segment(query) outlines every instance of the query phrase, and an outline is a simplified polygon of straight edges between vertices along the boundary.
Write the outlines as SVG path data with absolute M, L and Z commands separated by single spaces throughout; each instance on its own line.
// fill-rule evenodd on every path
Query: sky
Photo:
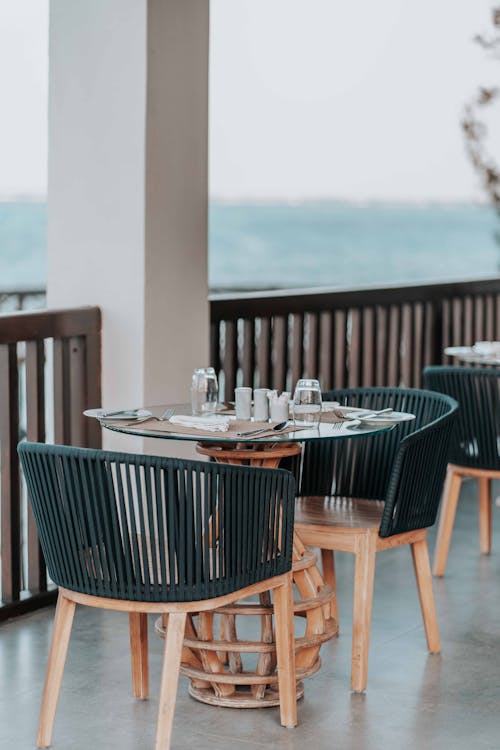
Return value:
M 359 0 L 350 3 L 343 0 L 211 0 L 210 103 L 210 192 L 213 197 L 226 200 L 302 200 L 319 199 L 405 201 L 472 201 L 482 197 L 477 178 L 466 158 L 459 124 L 464 105 L 479 85 L 500 81 L 500 60 L 491 60 L 472 40 L 474 35 L 489 28 L 492 0 Z M 27 194 L 44 196 L 46 188 L 48 41 L 48 0 L 0 0 L 0 195 Z M 500 156 L 500 135 L 490 148 Z

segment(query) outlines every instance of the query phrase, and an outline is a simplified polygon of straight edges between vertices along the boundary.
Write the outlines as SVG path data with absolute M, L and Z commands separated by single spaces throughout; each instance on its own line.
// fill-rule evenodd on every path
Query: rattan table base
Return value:
M 279 705 L 271 593 L 267 592 L 259 596 L 260 602 L 244 601 L 209 612 L 188 617 L 182 659 L 181 672 L 191 680 L 189 693 L 197 700 L 214 705 L 237 708 L 259 708 Z M 300 619 L 303 631 L 302 635 L 296 635 L 297 698 L 302 697 L 304 691 L 302 680 L 316 672 L 320 666 L 319 650 L 322 644 L 337 634 L 337 623 L 331 616 L 331 602 L 335 594 L 329 585 L 325 583 L 316 565 L 316 555 L 303 544 L 299 536 L 295 533 L 293 554 L 294 606 L 297 628 Z M 297 455 L 302 450 L 299 443 L 264 444 L 260 445 L 238 444 L 233 447 L 204 443 L 197 446 L 198 452 L 225 463 L 254 465 L 275 468 L 285 456 Z M 238 620 L 243 617 L 255 619 L 252 625 L 258 631 L 254 640 L 238 640 Z M 157 632 L 164 636 L 168 623 L 168 615 L 156 623 Z

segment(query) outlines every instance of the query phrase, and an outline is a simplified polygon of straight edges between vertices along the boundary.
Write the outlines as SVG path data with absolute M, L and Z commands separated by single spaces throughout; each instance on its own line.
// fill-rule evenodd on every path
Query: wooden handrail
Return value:
M 40 340 L 50 338 L 64 338 L 75 336 L 98 334 L 101 328 L 101 317 L 100 308 L 86 306 L 72 309 L 56 309 L 36 311 L 24 311 L 0 314 L 0 345 L 31 340 Z
M 500 292 L 500 276 L 493 278 L 482 278 L 445 282 L 414 284 L 389 284 L 385 286 L 367 286 L 348 289 L 323 288 L 319 287 L 311 288 L 239 293 L 210 294 L 211 321 L 235 320 L 241 318 L 262 315 L 279 315 L 306 312 L 317 312 L 327 309 L 332 305 L 337 309 L 346 309 L 358 306 L 421 301 L 437 301 L 445 297 L 492 293 Z

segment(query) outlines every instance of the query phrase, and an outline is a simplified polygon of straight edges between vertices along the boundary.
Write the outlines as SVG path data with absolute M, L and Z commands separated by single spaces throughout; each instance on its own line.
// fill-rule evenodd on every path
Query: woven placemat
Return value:
M 241 420 L 230 420 L 228 431 L 218 431 L 204 430 L 152 418 L 140 422 L 123 424 L 123 422 L 117 422 L 113 423 L 112 420 L 107 420 L 107 424 L 114 424 L 117 426 L 126 426 L 128 431 L 136 430 L 140 432 L 146 431 L 151 432 L 178 434 L 205 437 L 211 437 L 215 442 L 218 439 L 239 439 L 237 433 L 263 429 L 267 430 L 254 439 L 271 437 L 275 437 L 310 428 L 306 426 L 296 426 L 292 424 L 278 432 L 272 430 L 272 424 L 265 422 L 253 422 Z M 244 442 L 245 437 L 241 435 L 241 441 Z M 253 436 L 247 436 L 253 440 Z

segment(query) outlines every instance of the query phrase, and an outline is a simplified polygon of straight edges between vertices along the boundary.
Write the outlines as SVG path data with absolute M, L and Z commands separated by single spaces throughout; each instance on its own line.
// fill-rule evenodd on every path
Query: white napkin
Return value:
M 174 415 L 169 419 L 170 423 L 177 424 L 187 427 L 213 432 L 224 432 L 228 431 L 230 421 L 228 417 L 220 415 L 205 416 L 183 415 Z

